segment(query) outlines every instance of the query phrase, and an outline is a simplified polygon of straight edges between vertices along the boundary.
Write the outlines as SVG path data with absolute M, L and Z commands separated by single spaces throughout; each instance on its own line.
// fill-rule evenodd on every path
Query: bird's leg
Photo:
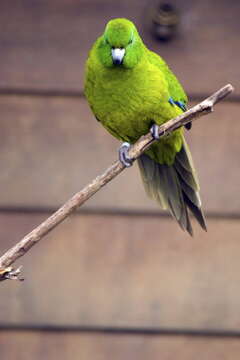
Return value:
M 167 137 L 171 134 L 165 132 L 165 130 L 163 130 L 160 134 L 159 132 L 160 126 L 154 123 L 151 127 L 150 130 L 150 132 L 154 140 L 159 140 L 161 136 L 163 136 Z
M 132 165 L 133 161 L 129 156 L 128 152 L 131 145 L 127 142 L 125 142 L 120 146 L 119 151 L 119 159 L 121 163 L 127 167 L 130 167 Z
M 160 139 L 159 132 L 159 126 L 157 124 L 153 124 L 150 129 L 150 131 L 152 135 L 155 140 L 159 140 Z

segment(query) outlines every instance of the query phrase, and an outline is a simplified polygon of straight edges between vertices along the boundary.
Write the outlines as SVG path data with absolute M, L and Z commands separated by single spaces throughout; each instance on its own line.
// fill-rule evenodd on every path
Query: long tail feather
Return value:
M 160 164 L 151 159 L 148 155 L 144 154 L 138 159 L 138 162 L 145 189 L 148 195 L 157 201 L 163 209 L 169 209 L 172 215 L 177 221 L 183 230 L 187 230 L 190 235 L 194 235 L 189 217 L 188 210 L 190 210 L 200 225 L 205 231 L 207 229 L 203 213 L 201 207 L 201 202 L 199 194 L 199 185 L 190 152 L 184 139 L 182 149 L 176 155 L 174 164 L 170 166 Z

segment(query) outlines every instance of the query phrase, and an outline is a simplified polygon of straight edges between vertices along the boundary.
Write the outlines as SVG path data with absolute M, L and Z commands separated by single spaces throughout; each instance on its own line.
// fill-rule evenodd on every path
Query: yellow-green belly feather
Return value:
M 90 71 L 85 86 L 85 92 L 92 109 L 96 117 L 111 134 L 120 140 L 134 143 L 141 136 L 147 133 L 154 122 L 160 125 L 165 122 L 181 113 L 181 109 L 169 103 L 169 96 L 167 84 L 161 71 L 152 64 L 146 61 L 141 63 L 133 69 L 116 68 L 106 69 L 96 62 L 94 65 L 94 71 Z M 182 144 L 182 130 L 178 130 L 167 138 L 163 139 L 156 143 L 146 152 L 151 158 L 160 163 L 172 164 L 174 160 L 176 152 L 180 151 Z M 95 78 L 91 82 L 91 76 Z M 92 64 L 89 64 L 90 69 Z

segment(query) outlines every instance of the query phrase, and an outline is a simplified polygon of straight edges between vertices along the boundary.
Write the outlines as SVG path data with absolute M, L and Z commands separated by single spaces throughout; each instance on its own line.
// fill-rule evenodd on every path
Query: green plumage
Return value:
M 91 50 L 86 64 L 85 93 L 91 108 L 96 117 L 111 134 L 120 140 L 133 143 L 142 135 L 148 133 L 151 126 L 155 123 L 159 125 L 184 112 L 180 107 L 170 102 L 169 99 L 186 105 L 187 97 L 182 87 L 163 59 L 155 53 L 148 50 L 142 41 L 133 23 L 126 19 L 114 19 L 107 24 L 104 34 L 98 38 Z M 198 183 L 188 148 L 183 136 L 183 129 L 181 128 L 170 135 L 153 144 L 138 161 L 143 181 L 148 194 L 157 200 L 164 209 L 168 209 L 177 220 L 182 228 L 193 234 L 186 207 L 190 208 L 202 227 L 206 228 L 201 208 Z M 115 65 L 112 56 L 112 49 L 124 49 L 124 56 L 120 65 Z

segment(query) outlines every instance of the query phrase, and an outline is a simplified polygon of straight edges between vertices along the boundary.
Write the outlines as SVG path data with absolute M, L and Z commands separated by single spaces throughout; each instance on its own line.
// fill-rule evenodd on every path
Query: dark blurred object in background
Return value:
M 162 41 L 168 41 L 172 39 L 176 35 L 180 21 L 179 14 L 174 4 L 168 3 L 160 3 L 157 7 L 157 8 L 152 10 L 152 31 L 155 38 Z

